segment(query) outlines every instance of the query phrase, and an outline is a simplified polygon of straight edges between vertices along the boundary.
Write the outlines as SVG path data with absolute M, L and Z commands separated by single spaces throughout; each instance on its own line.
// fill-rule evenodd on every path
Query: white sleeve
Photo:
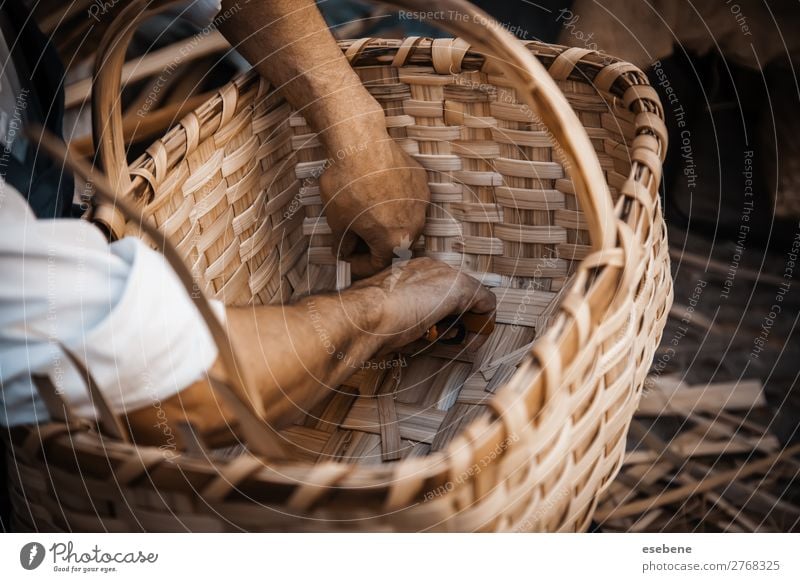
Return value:
M 0 180 L 0 317 L 0 424 L 10 425 L 44 421 L 48 417 L 31 381 L 31 374 L 48 374 L 62 395 L 80 415 L 93 416 L 94 410 L 85 383 L 65 356 L 61 346 L 71 351 L 90 371 L 114 410 L 120 413 L 151 405 L 171 396 L 199 379 L 217 357 L 214 343 L 194 304 L 163 257 L 137 239 L 127 238 L 109 245 L 97 228 L 81 220 L 36 220 L 20 193 Z M 219 317 L 224 318 L 224 308 L 217 302 L 212 302 Z

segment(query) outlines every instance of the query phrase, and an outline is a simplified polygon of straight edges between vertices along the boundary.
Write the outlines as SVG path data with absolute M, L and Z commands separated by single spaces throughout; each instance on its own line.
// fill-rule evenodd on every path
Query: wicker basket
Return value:
M 59 416 L 49 425 L 19 429 L 10 458 L 16 528 L 47 530 L 449 531 L 584 530 L 589 525 L 599 492 L 607 486 L 621 464 L 627 431 L 672 300 L 666 234 L 657 193 L 667 143 L 662 108 L 645 75 L 632 65 L 586 51 L 516 40 L 467 3 L 450 0 L 441 8 L 464 13 L 447 28 L 467 40 L 409 38 L 403 41 L 368 39 L 340 43 L 353 67 L 385 109 L 390 134 L 428 170 L 433 202 L 419 252 L 475 273 L 498 294 L 497 330 L 476 353 L 446 347 L 410 360 L 399 376 L 379 370 L 360 371 L 309 417 L 281 433 L 282 444 L 267 430 L 252 428 L 292 457 L 277 461 L 256 437 L 249 439 L 250 451 L 168 456 L 155 448 L 133 447 L 102 406 L 99 426 Z M 207 294 L 231 304 L 274 303 L 347 283 L 346 271 L 331 256 L 315 177 L 326 156 L 300 115 L 253 73 L 234 80 L 150 147 L 147 154 L 128 167 L 119 132 L 119 71 L 140 3 L 133 2 L 109 31 L 100 59 L 94 94 L 95 138 L 111 183 L 127 192 L 174 244 Z M 139 225 L 111 207 L 99 207 L 96 214 L 115 236 L 140 233 Z M 424 1 L 401 3 L 419 9 Z

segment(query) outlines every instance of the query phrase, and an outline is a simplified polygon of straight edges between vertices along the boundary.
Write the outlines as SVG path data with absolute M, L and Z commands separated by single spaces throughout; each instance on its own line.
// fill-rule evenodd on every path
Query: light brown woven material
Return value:
M 136 448 L 69 419 L 21 432 L 11 453 L 16 528 L 99 530 L 496 531 L 520 530 L 581 531 L 589 525 L 599 492 L 608 485 L 621 464 L 627 431 L 668 312 L 672 294 L 665 232 L 657 192 L 666 145 L 662 108 L 645 75 L 633 66 L 584 51 L 529 42 L 523 46 L 548 69 L 587 132 L 568 131 L 571 118 L 547 84 L 509 80 L 515 71 L 453 39 L 361 40 L 340 43 L 365 85 L 384 107 L 391 135 L 428 170 L 433 202 L 418 251 L 474 273 L 498 295 L 498 328 L 476 353 L 442 346 L 426 356 L 406 357 L 407 366 L 358 372 L 305 419 L 282 433 L 291 461 L 268 461 L 242 450 L 173 456 L 152 448 Z M 326 155 L 302 118 L 258 76 L 247 73 L 186 118 L 130 167 L 136 201 L 181 252 L 204 292 L 231 305 L 281 303 L 312 292 L 346 286 L 350 275 L 332 256 L 316 180 Z M 120 143 L 102 134 L 120 120 L 95 111 L 96 131 L 111 182 L 124 192 L 128 175 Z M 115 235 L 138 235 L 139 225 L 106 207 L 101 213 Z M 536 96 L 541 110 L 525 105 L 525 90 Z M 523 47 L 503 37 L 504 47 L 510 55 Z M 567 165 L 553 147 L 553 135 L 563 144 Z M 100 100 L 108 99 L 112 83 L 99 90 Z

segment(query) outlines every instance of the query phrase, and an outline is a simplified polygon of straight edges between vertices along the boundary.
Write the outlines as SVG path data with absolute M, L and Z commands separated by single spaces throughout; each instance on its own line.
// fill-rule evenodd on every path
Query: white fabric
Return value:
M 65 398 L 79 414 L 91 417 L 95 412 L 84 382 L 61 349 L 62 344 L 88 367 L 113 409 L 120 413 L 154 404 L 178 392 L 200 378 L 217 357 L 212 338 L 193 303 L 164 258 L 137 239 L 127 238 L 109 245 L 98 229 L 78 219 L 37 220 L 20 193 L 0 179 L 0 424 L 9 425 L 47 421 L 47 413 L 31 381 L 30 374 L 47 374 Z M 217 317 L 224 318 L 223 305 L 213 302 Z

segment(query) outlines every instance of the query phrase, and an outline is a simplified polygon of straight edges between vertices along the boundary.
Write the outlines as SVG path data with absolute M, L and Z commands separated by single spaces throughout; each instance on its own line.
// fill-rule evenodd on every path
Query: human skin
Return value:
M 385 127 L 383 110 L 362 84 L 342 53 L 313 0 L 252 0 L 246 4 L 232 0 L 223 0 L 223 11 L 230 9 L 231 16 L 220 25 L 220 30 L 237 50 L 298 110 L 317 133 L 333 164 L 321 175 L 320 188 L 327 218 L 335 239 L 333 251 L 350 262 L 354 279 L 374 274 L 390 264 L 397 248 L 407 250 L 423 229 L 426 211 L 430 198 L 426 172 L 391 139 Z M 357 253 L 359 238 L 369 248 L 369 253 Z
M 468 311 L 487 313 L 495 309 L 495 296 L 475 279 L 443 263 L 426 257 L 396 264 L 379 274 L 359 282 L 339 294 L 316 295 L 287 306 L 258 306 L 227 309 L 226 325 L 228 333 L 241 365 L 241 373 L 257 399 L 257 407 L 265 410 L 264 421 L 277 428 L 285 425 L 333 391 L 364 362 L 377 354 L 391 352 L 420 338 L 428 328 L 449 314 Z M 141 444 L 162 445 L 169 436 L 181 441 L 180 424 L 188 421 L 207 444 L 218 446 L 235 442 L 238 426 L 234 416 L 205 378 L 161 403 L 159 410 L 151 406 L 129 413 L 126 418 L 134 440 Z M 224 379 L 224 373 L 217 362 L 209 373 Z
M 391 263 L 396 246 L 406 251 L 422 230 L 429 193 L 425 171 L 396 145 L 386 131 L 382 109 L 366 90 L 345 59 L 312 0 L 252 0 L 246 4 L 223 1 L 223 10 L 233 15 L 219 26 L 232 45 L 302 113 L 334 161 L 321 177 L 320 185 L 329 223 L 336 238 L 335 252 L 350 261 L 354 278 L 370 276 Z M 252 408 L 265 411 L 265 421 L 276 427 L 285 425 L 339 386 L 360 364 L 377 354 L 393 350 L 421 337 L 426 329 L 449 314 L 467 311 L 487 312 L 494 309 L 495 298 L 475 280 L 437 261 L 416 258 L 361 281 L 337 295 L 314 296 L 288 306 L 228 307 L 226 325 L 245 380 L 259 401 Z M 179 423 L 188 421 L 208 445 L 234 442 L 238 428 L 236 420 L 205 378 L 162 403 L 160 411 L 150 407 L 128 413 L 127 420 L 135 441 L 145 444 L 161 445 L 168 434 L 180 441 Z M 369 246 L 368 254 L 354 254 L 358 236 Z M 208 374 L 224 378 L 219 361 Z

